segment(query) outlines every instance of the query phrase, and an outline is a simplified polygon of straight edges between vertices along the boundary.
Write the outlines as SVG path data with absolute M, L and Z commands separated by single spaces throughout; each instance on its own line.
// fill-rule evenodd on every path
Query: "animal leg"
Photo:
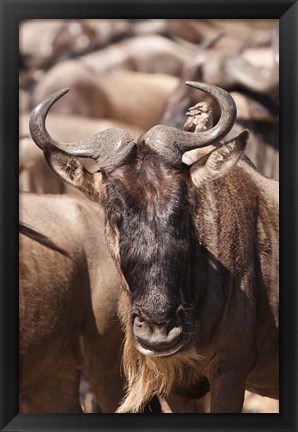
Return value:
M 97 331 L 87 333 L 89 337 L 85 337 L 83 341 L 83 369 L 90 383 L 99 405 L 102 412 L 107 413 L 114 413 L 120 404 L 121 400 L 124 396 L 124 380 L 121 374 L 121 346 L 122 340 L 120 337 L 120 330 L 116 331 L 111 327 L 109 334 L 103 335 L 99 335 Z
M 20 407 L 20 412 L 41 413 L 83 413 L 79 400 L 79 390 L 80 370 L 68 370 L 65 368 L 59 368 L 49 375 L 35 387 L 31 389 L 21 398 Z M 21 402 L 25 399 L 25 404 Z
M 158 398 L 161 408 L 162 413 L 204 413 L 208 412 L 209 403 L 208 402 L 208 398 L 204 397 L 200 399 L 190 399 L 186 397 L 181 397 L 176 395 L 170 394 L 167 398 L 159 397 Z
M 246 376 L 248 374 L 240 374 L 236 371 L 222 372 L 217 373 L 213 380 L 211 380 L 211 413 L 241 413 L 243 405 L 244 399 Z
M 44 376 L 36 381 L 35 385 L 25 391 L 20 398 L 20 412 L 35 413 L 82 413 L 83 411 L 79 399 L 79 390 L 81 370 L 78 367 L 76 359 L 72 356 L 67 356 L 61 360 L 53 370 L 44 371 Z
M 98 380 L 94 384 L 94 376 L 96 375 L 89 376 L 90 381 L 94 392 L 101 410 L 105 413 L 115 413 L 116 409 L 117 409 L 124 394 L 123 390 L 124 384 L 120 376 L 119 370 L 117 373 L 111 373 L 106 376 L 98 376 Z M 120 371 L 120 365 L 119 368 Z

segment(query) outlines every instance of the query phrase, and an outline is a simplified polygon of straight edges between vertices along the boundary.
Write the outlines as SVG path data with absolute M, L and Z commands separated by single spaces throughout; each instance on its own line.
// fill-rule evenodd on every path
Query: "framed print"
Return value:
M 53 1 L 1 0 L 1 411 L 1 431 L 45 430 L 174 431 L 203 430 L 297 431 L 297 273 L 295 267 L 297 255 L 296 211 L 297 79 L 297 1 L 182 2 L 132 1 Z

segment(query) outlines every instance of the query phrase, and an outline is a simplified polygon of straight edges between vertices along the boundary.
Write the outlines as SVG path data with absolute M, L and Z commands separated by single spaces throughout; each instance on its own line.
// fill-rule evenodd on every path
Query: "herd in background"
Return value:
M 20 28 L 20 190 L 49 193 L 62 193 L 65 186 L 46 168 L 41 151 L 32 143 L 28 129 L 29 113 L 38 102 L 58 89 L 68 87 L 72 90 L 67 97 L 56 104 L 48 121 L 48 125 L 54 136 L 67 143 L 85 137 L 110 127 L 124 128 L 135 138 L 157 123 L 181 128 L 186 120 L 185 113 L 189 107 L 199 101 L 199 97 L 192 89 L 185 86 L 185 80 L 200 81 L 221 86 L 230 92 L 237 105 L 237 120 L 230 136 L 245 128 L 250 130 L 250 140 L 247 154 L 261 173 L 273 178 L 278 179 L 279 138 L 278 107 L 278 21 L 172 20 L 140 20 L 132 21 L 118 20 L 54 21 L 24 21 Z M 215 110 L 214 117 L 215 122 L 218 114 Z M 202 99 L 207 98 L 202 92 Z
M 198 102 L 205 100 L 213 106 L 214 123 L 219 117 L 217 105 L 203 93 L 186 86 L 185 80 L 200 81 L 219 86 L 230 92 L 237 105 L 237 121 L 225 140 L 247 128 L 251 134 L 246 154 L 261 173 L 278 180 L 279 148 L 278 91 L 279 87 L 278 30 L 278 20 L 161 20 L 49 20 L 24 21 L 20 28 L 20 191 L 55 194 L 77 191 L 64 183 L 48 168 L 43 153 L 33 142 L 29 133 L 29 116 L 34 106 L 50 94 L 64 87 L 72 89 L 67 96 L 55 104 L 48 118 L 47 127 L 53 137 L 60 141 L 71 142 L 86 138 L 108 128 L 114 127 L 126 130 L 136 139 L 154 125 L 159 124 L 183 128 L 187 110 Z M 278 412 L 278 403 L 247 393 L 245 412 Z M 93 362 L 92 354 L 99 358 L 100 353 L 92 347 L 86 362 L 90 366 Z M 30 374 L 26 377 L 30 382 Z M 99 391 L 104 391 L 105 385 Z

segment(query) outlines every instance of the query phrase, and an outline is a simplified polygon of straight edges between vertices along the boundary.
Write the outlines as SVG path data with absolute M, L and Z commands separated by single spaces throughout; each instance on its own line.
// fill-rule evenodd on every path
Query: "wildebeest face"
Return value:
M 106 233 L 111 252 L 126 282 L 131 298 L 131 322 L 137 347 L 145 354 L 162 355 L 173 353 L 186 343 L 185 329 L 187 325 L 185 311 L 187 300 L 188 232 L 187 227 L 189 211 L 188 206 L 187 183 L 182 172 L 169 166 L 153 151 L 139 145 L 135 161 L 120 167 L 104 175 L 106 223 Z
M 236 116 L 235 102 L 225 90 L 204 83 L 187 82 L 191 86 L 205 91 L 217 100 L 221 109 L 221 118 L 212 129 L 197 134 L 161 125 L 154 126 L 136 143 L 126 131 L 115 129 L 107 129 L 87 139 L 70 144 L 59 143 L 51 137 L 45 127 L 46 116 L 52 105 L 69 90 L 65 88 L 49 96 L 33 110 L 30 121 L 30 132 L 35 143 L 43 150 L 48 164 L 62 179 L 79 189 L 94 201 L 102 202 L 106 213 L 106 237 L 110 251 L 125 282 L 130 298 L 130 321 L 138 350 L 147 355 L 168 355 L 176 352 L 186 345 L 188 332 L 186 308 L 189 303 L 189 269 L 191 217 L 188 201 L 188 182 L 199 189 L 204 183 L 227 173 L 242 155 L 248 138 L 247 131 L 242 132 L 239 136 L 223 144 L 218 141 L 231 130 Z M 191 149 L 199 152 L 188 161 L 182 159 Z M 82 162 L 91 157 L 96 166 L 89 168 Z

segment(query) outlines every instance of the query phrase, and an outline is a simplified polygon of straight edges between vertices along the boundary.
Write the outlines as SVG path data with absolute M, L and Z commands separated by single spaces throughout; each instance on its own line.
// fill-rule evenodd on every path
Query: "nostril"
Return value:
M 143 310 L 133 310 L 131 315 L 133 331 L 135 337 L 137 341 L 143 348 L 161 352 L 167 350 L 177 345 L 181 341 L 183 340 L 184 324 L 184 313 L 185 315 L 184 307 L 181 305 L 174 307 L 170 310 L 167 310 L 166 313 L 160 313 L 159 315 L 151 316 L 146 315 Z
M 147 321 L 139 316 L 136 316 L 133 323 L 133 330 L 134 334 L 138 341 L 142 344 L 146 344 L 146 343 L 150 344 L 150 339 L 151 341 L 153 331 L 152 328 Z
M 141 317 L 137 316 L 136 315 L 134 319 L 134 323 L 135 327 L 137 327 L 141 328 L 143 326 L 144 322 L 144 321 Z

